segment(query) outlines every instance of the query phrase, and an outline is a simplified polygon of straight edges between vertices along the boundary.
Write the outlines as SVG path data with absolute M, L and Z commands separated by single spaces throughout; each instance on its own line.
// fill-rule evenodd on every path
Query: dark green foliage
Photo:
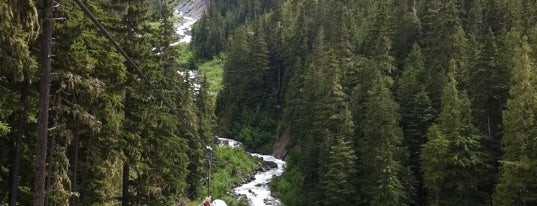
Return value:
M 412 188 L 403 187 L 403 183 L 400 178 L 403 171 L 402 163 L 406 154 L 401 145 L 403 138 L 403 134 L 399 124 L 400 120 L 397 111 L 399 106 L 393 99 L 389 86 L 391 85 L 391 79 L 378 73 L 373 80 L 374 84 L 369 92 L 364 109 L 366 113 L 363 120 L 362 127 L 362 133 L 363 137 L 358 140 L 359 147 L 360 167 L 360 172 L 363 176 L 361 186 L 361 193 L 364 199 L 362 200 L 372 205 L 406 205 L 406 192 Z
M 32 167 L 35 160 L 35 150 L 34 131 L 36 120 L 36 92 L 31 85 L 35 86 L 37 73 L 37 61 L 32 49 L 39 34 L 39 22 L 37 8 L 33 1 L 2 1 L 0 5 L 0 65 L 0 120 L 0 189 L 0 204 L 14 204 L 18 201 L 22 204 L 32 204 L 33 200 L 33 180 L 35 168 Z
M 191 83 L 176 73 L 178 69 L 173 57 L 178 55 L 170 45 L 175 39 L 170 7 L 163 2 L 135 1 L 84 1 L 101 22 L 114 33 L 115 37 L 150 79 L 173 104 L 174 108 L 181 116 L 177 116 L 162 104 L 150 87 L 144 84 L 132 68 L 127 69 L 122 58 L 82 12 L 74 1 L 60 3 L 54 10 L 55 24 L 52 68 L 51 99 L 47 165 L 47 204 L 56 205 L 80 204 L 85 205 L 102 204 L 106 205 L 117 204 L 122 195 L 121 175 L 124 162 L 128 162 L 129 195 L 124 198 L 130 203 L 154 205 L 170 205 L 187 200 L 185 193 L 188 186 L 198 184 L 202 178 L 198 169 L 203 160 L 202 144 L 212 142 L 211 98 L 206 91 L 196 101 Z M 0 70 L 0 132 L 1 151 L 0 184 L 2 186 L 0 204 L 4 205 L 13 200 L 10 204 L 30 205 L 33 198 L 35 147 L 37 81 L 35 77 L 36 59 L 33 53 L 39 50 L 35 40 L 39 33 L 37 24 L 42 20 L 32 0 L 1 2 L 0 62 L 4 65 Z M 198 132 L 203 134 L 204 143 L 197 142 Z M 9 188 L 14 188 L 18 193 L 11 199 Z
M 434 111 L 431 105 L 431 101 L 424 87 L 425 77 L 425 66 L 423 57 L 419 46 L 415 44 L 406 60 L 403 72 L 397 83 L 397 99 L 400 104 L 401 124 L 404 134 L 403 145 L 407 147 L 409 152 L 409 158 L 406 164 L 410 167 L 413 175 L 418 184 L 416 186 L 418 199 L 415 200 L 422 205 L 425 201 L 423 197 L 425 194 L 423 187 L 421 167 L 419 159 L 422 146 L 426 141 L 426 133 L 434 118 Z
M 460 18 L 458 15 L 459 10 L 455 0 L 442 1 L 440 0 L 431 0 L 426 2 L 424 10 L 421 19 L 423 23 L 423 39 L 421 40 L 424 53 L 426 54 L 425 61 L 427 65 L 426 70 L 426 90 L 429 94 L 432 101 L 433 108 L 440 109 L 440 101 L 443 87 L 446 80 L 445 77 L 449 68 L 450 60 L 454 59 L 460 69 L 457 79 L 464 88 L 467 75 L 467 55 L 468 41 L 463 29 Z
M 244 142 L 248 149 L 269 153 L 280 132 L 290 141 L 283 152 L 289 152 L 287 169 L 274 186 L 275 192 L 286 205 L 535 205 L 536 197 L 534 126 L 534 69 L 537 56 L 537 2 L 533 0 L 266 0 L 229 0 L 211 1 L 204 15 L 194 27 L 192 45 L 169 46 L 178 39 L 174 33 L 171 9 L 179 0 L 99 0 L 84 1 L 134 60 L 143 72 L 171 103 L 172 111 L 100 34 L 73 1 L 62 1 L 54 10 L 55 21 L 53 50 L 47 188 L 48 205 L 116 205 L 120 203 L 135 205 L 166 205 L 183 204 L 204 194 L 205 144 L 213 144 L 213 126 L 219 135 L 235 138 Z M 34 194 L 38 81 L 36 77 L 40 30 L 44 15 L 41 2 L 33 0 L 9 0 L 0 2 L 0 188 L 0 205 L 31 205 Z M 218 151 L 216 157 L 240 166 L 231 167 L 215 160 L 214 193 L 222 196 L 232 184 L 230 178 L 242 175 L 253 166 L 236 151 Z M 195 82 L 185 70 L 198 68 L 209 78 Z M 207 71 L 224 64 L 223 70 Z M 214 83 L 222 75 L 222 84 Z
M 430 127 L 428 134 L 428 139 L 421 154 L 422 169 L 424 173 L 424 184 L 429 193 L 429 204 L 434 205 L 485 205 L 488 195 L 486 191 L 482 191 L 482 187 L 485 183 L 486 177 L 491 168 L 489 164 L 489 157 L 483 148 L 483 136 L 478 131 L 472 123 L 472 120 L 469 100 L 465 92 L 459 92 L 456 87 L 457 85 L 453 75 L 455 67 L 452 67 L 448 81 L 443 91 L 442 104 L 442 109 L 438 119 L 438 123 Z
M 235 137 L 244 142 L 246 146 L 261 149 L 264 147 L 271 148 L 270 144 L 274 142 L 273 137 L 276 126 L 276 122 L 273 118 L 277 116 L 277 109 L 276 105 L 277 93 L 274 82 L 277 80 L 270 79 L 271 75 L 269 64 L 269 53 L 262 28 L 257 25 L 252 36 L 246 28 L 241 27 L 236 30 L 232 36 L 227 49 L 227 61 L 224 67 L 223 80 L 222 79 L 223 90 L 219 93 L 216 104 L 216 113 L 221 131 L 221 135 L 229 137 Z
M 222 1 L 210 1 L 206 11 L 198 23 L 197 22 L 193 29 L 193 40 L 192 44 L 195 57 L 201 59 L 210 59 L 225 49 L 224 46 L 229 36 L 234 33 L 234 30 L 244 24 L 255 22 L 271 8 L 274 1 L 264 0 L 224 0 Z
M 321 187 L 324 191 L 324 199 L 323 201 L 325 205 L 342 205 L 353 201 L 353 195 L 356 191 L 352 181 L 356 173 L 356 167 L 355 165 L 357 158 L 350 141 L 346 141 L 340 137 L 335 140 L 335 144 L 331 146 L 327 160 L 328 164 L 325 166 L 327 169 L 326 173 L 321 176 Z
M 501 142 L 503 154 L 500 160 L 500 170 L 498 183 L 496 186 L 493 200 L 494 205 L 534 205 L 537 201 L 534 191 L 535 191 L 536 180 L 535 178 L 536 144 L 535 140 L 531 138 L 535 132 L 535 101 L 534 97 L 536 91 L 534 86 L 535 78 L 534 79 L 535 59 L 531 57 L 532 48 L 527 41 L 527 37 L 523 37 L 522 41 L 519 40 L 515 46 L 515 55 L 513 56 L 512 63 L 513 68 L 512 73 L 510 95 L 506 109 L 503 113 L 504 135 Z

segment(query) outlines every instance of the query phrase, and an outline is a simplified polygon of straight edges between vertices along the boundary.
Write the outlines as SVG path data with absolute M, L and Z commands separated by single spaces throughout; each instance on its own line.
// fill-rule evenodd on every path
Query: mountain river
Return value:
M 266 161 L 270 161 L 276 163 L 278 167 L 262 172 L 255 175 L 255 179 L 252 181 L 234 188 L 233 191 L 236 195 L 243 195 L 247 197 L 250 206 L 278 206 L 282 204 L 279 199 L 274 198 L 271 194 L 269 186 L 270 181 L 275 177 L 280 176 L 283 172 L 285 164 L 285 161 L 281 160 L 269 155 L 265 155 L 250 153 L 253 156 L 259 157 Z M 220 145 L 225 145 L 233 147 L 241 147 L 241 143 L 237 141 L 229 139 L 223 138 L 218 138 Z
M 250 155 L 262 158 L 265 161 L 270 161 L 276 163 L 278 167 L 256 174 L 253 181 L 243 184 L 233 189 L 233 191 L 236 195 L 245 196 L 248 200 L 249 206 L 277 206 L 281 205 L 281 201 L 271 196 L 269 185 L 268 185 L 273 178 L 281 175 L 284 169 L 285 161 L 278 159 L 273 156 L 250 153 Z M 175 13 L 182 16 L 182 20 L 175 25 L 175 32 L 182 37 L 179 41 L 172 44 L 171 46 L 182 43 L 190 43 L 192 38 L 191 29 L 192 31 L 192 25 L 201 17 L 208 2 L 208 0 L 184 0 L 181 4 L 174 8 Z M 222 138 L 218 138 L 220 145 L 226 145 L 232 147 L 240 147 L 243 145 L 239 142 L 231 139 Z M 198 75 L 190 75 L 194 77 Z

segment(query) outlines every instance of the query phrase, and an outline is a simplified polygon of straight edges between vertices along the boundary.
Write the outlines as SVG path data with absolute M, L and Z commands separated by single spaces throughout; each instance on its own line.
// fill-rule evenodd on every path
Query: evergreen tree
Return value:
M 224 31 L 226 25 L 223 25 L 224 17 L 222 17 L 221 12 L 213 5 L 209 5 L 207 11 L 203 15 L 199 21 L 195 24 L 192 30 L 192 45 L 196 58 L 201 59 L 210 59 L 214 56 L 221 52 L 224 48 L 225 43 L 225 35 L 227 31 Z
M 223 129 L 222 133 L 225 136 L 232 136 L 238 133 L 230 130 L 232 128 L 240 121 L 241 116 L 235 114 L 240 114 L 245 104 L 245 100 L 248 96 L 247 89 L 248 82 L 246 74 L 258 73 L 258 70 L 249 67 L 250 63 L 247 54 L 250 54 L 250 46 L 248 43 L 247 31 L 244 27 L 240 27 L 234 32 L 227 48 L 227 59 L 224 69 L 222 84 L 224 89 L 217 95 L 216 110 L 215 112 L 218 119 L 218 124 Z
M 355 165 L 357 158 L 350 141 L 346 141 L 341 136 L 335 139 L 335 145 L 331 146 L 328 158 L 327 159 L 327 171 L 321 178 L 321 187 L 324 191 L 324 199 L 323 201 L 324 205 L 343 205 L 353 201 L 353 194 L 355 194 L 355 188 L 351 181 L 353 176 L 356 175 L 356 169 Z
M 395 59 L 397 68 L 402 68 L 402 66 L 405 62 L 405 60 L 413 48 L 413 45 L 418 41 L 419 37 L 419 33 L 421 29 L 421 21 L 418 16 L 417 10 L 419 0 L 400 0 L 394 2 L 395 6 L 394 11 L 394 15 L 396 18 L 394 19 L 393 50 L 393 55 Z
M 454 75 L 455 69 L 455 64 L 452 59 L 449 80 L 444 88 L 442 100 L 442 109 L 438 119 L 438 123 L 430 127 L 428 134 L 428 142 L 424 145 L 421 156 L 422 169 L 424 173 L 424 183 L 429 195 L 429 204 L 434 205 L 480 205 L 485 204 L 487 195 L 482 189 L 484 182 L 485 175 L 490 170 L 489 157 L 485 152 L 482 145 L 483 138 L 472 123 L 472 120 L 469 100 L 465 93 L 458 90 Z
M 467 69 L 467 55 L 468 41 L 464 32 L 459 16 L 459 12 L 455 0 L 442 1 L 438 0 L 430 0 L 425 3 L 423 10 L 425 10 L 420 18 L 423 23 L 423 29 L 422 31 L 424 36 L 420 44 L 426 54 L 425 61 L 427 65 L 426 74 L 428 78 L 426 85 L 426 90 L 429 94 L 432 101 L 433 108 L 440 109 L 440 102 L 443 86 L 446 80 L 445 77 L 449 69 L 451 59 L 455 59 L 460 69 L 457 78 L 461 87 L 466 86 Z
M 407 164 L 410 168 L 414 177 L 417 182 L 417 197 L 416 201 L 419 205 L 423 205 L 425 201 L 424 197 L 425 193 L 423 186 L 421 167 L 419 163 L 419 159 L 422 145 L 426 142 L 426 133 L 433 120 L 435 111 L 432 108 L 430 100 L 424 86 L 425 80 L 425 66 L 420 47 L 415 43 L 406 61 L 403 72 L 397 83 L 397 99 L 400 104 L 401 124 L 404 134 L 403 144 L 408 148 L 409 154 L 409 158 Z
M 371 205 L 406 205 L 405 196 L 406 191 L 400 178 L 403 171 L 401 158 L 405 151 L 401 147 L 401 143 L 403 136 L 401 129 L 399 126 L 398 105 L 394 100 L 388 87 L 391 81 L 388 77 L 378 74 L 365 106 L 367 112 L 363 124 L 363 139 L 360 140 L 360 155 L 361 159 L 360 172 L 363 174 L 364 182 L 360 189 L 366 198 L 366 202 Z
M 326 51 L 324 35 L 324 29 L 320 28 L 319 32 L 314 44 L 314 53 L 311 58 L 307 68 L 304 70 L 303 77 L 302 97 L 304 102 L 300 102 L 299 111 L 304 111 L 306 115 L 300 115 L 295 123 L 297 128 L 308 128 L 304 131 L 296 134 L 302 143 L 304 155 L 301 156 L 301 162 L 302 171 L 305 176 L 305 184 L 300 186 L 303 192 L 308 194 L 306 198 L 312 200 L 313 204 L 320 205 L 322 200 L 322 191 L 316 190 L 320 183 L 320 176 L 321 172 L 324 168 L 322 167 L 324 155 L 328 154 L 321 145 L 330 145 L 334 137 L 327 125 L 327 117 L 334 115 L 332 110 L 325 110 L 323 102 L 325 94 L 330 91 L 327 84 L 332 81 L 330 77 L 323 79 L 323 75 L 327 73 L 332 67 L 328 67 L 330 60 Z
M 500 172 L 493 199 L 493 205 L 530 205 L 535 204 L 537 199 L 534 192 L 537 180 L 535 178 L 535 161 L 537 157 L 535 150 L 536 145 L 535 140 L 531 138 L 535 132 L 535 118 L 534 116 L 536 103 L 534 98 L 536 91 L 534 86 L 535 80 L 535 60 L 529 55 L 532 51 L 527 42 L 525 36 L 512 59 L 513 68 L 512 72 L 510 96 L 507 102 L 507 107 L 503 114 L 504 134 L 501 141 L 503 154 L 500 161 Z
M 393 84 L 393 80 L 389 76 L 394 70 L 394 60 L 390 53 L 391 44 L 385 33 L 381 32 L 382 36 L 375 40 L 375 49 L 373 59 L 375 62 L 374 66 L 365 69 L 370 71 L 371 76 L 369 89 L 363 90 L 365 98 L 364 105 L 362 106 L 364 114 L 360 122 L 361 126 L 360 129 L 361 137 L 358 139 L 360 163 L 358 172 L 362 174 L 361 186 L 361 200 L 363 204 L 376 205 L 407 205 L 408 201 L 405 197 L 412 188 L 406 186 L 402 179 L 405 172 L 402 164 L 406 155 L 405 149 L 401 147 L 403 135 L 402 131 L 399 125 L 400 117 L 398 112 L 399 108 L 399 104 L 394 100 L 391 88 Z
M 118 55 L 109 51 L 109 44 L 99 33 L 74 2 L 69 2 L 56 11 L 58 16 L 65 18 L 65 23 L 57 24 L 55 36 L 58 40 L 53 52 L 57 55 L 64 57 L 53 62 L 57 78 L 53 79 L 51 87 L 52 91 L 52 124 L 56 129 L 51 131 L 51 137 L 49 157 L 50 161 L 55 163 L 49 168 L 49 183 L 48 193 L 49 201 L 55 204 L 66 204 L 71 197 L 71 205 L 80 200 L 76 198 L 79 190 L 86 190 L 85 185 L 79 183 L 80 167 L 88 166 L 86 161 L 93 161 L 80 156 L 80 144 L 86 144 L 86 140 L 93 137 L 103 131 L 110 132 L 108 126 L 103 127 L 103 123 L 119 121 L 118 114 L 120 108 L 111 106 L 107 98 L 120 97 L 114 87 L 113 83 L 121 83 L 125 75 L 125 69 L 121 63 L 122 59 Z M 99 111 L 108 109 L 109 115 L 100 116 Z M 97 181 L 89 177 L 88 173 L 85 173 L 86 182 Z M 82 194 L 83 198 L 92 197 L 92 192 Z M 112 181 L 101 176 L 100 182 Z M 100 10 L 95 11 L 99 16 L 104 13 Z M 99 145 L 92 145 L 96 148 L 104 148 Z M 116 119 L 105 119 L 110 116 Z
M 6 190 L 0 190 L 0 201 L 14 206 L 17 202 L 21 204 L 31 204 L 32 199 L 28 198 L 33 180 L 33 168 L 30 172 L 23 170 L 24 166 L 34 161 L 34 156 L 28 156 L 28 150 L 34 151 L 30 146 L 34 139 L 30 128 L 32 121 L 35 117 L 33 113 L 35 109 L 35 91 L 31 85 L 35 84 L 37 73 L 37 63 L 34 56 L 31 52 L 38 36 L 39 26 L 38 14 L 33 1 L 2 1 L 0 5 L 0 46 L 0 86 L 0 121 L 0 151 L 0 182 L 0 187 Z

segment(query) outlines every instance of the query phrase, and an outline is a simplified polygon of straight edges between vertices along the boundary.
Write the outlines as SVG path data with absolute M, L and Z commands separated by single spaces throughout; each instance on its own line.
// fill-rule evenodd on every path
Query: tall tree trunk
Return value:
M 121 205 L 124 206 L 128 206 L 129 204 L 129 190 L 128 192 L 129 184 L 129 172 L 130 174 L 129 168 L 130 154 L 129 156 L 128 151 L 124 151 L 126 158 L 125 162 L 123 166 L 122 187 L 122 201 Z M 128 121 L 129 118 L 131 118 L 130 109 L 131 96 L 130 92 L 127 92 L 125 96 L 125 109 L 124 114 L 125 112 L 125 120 L 123 121 Z M 124 126 L 124 129 L 129 129 Z
M 56 164 L 52 164 L 45 168 L 45 175 L 46 179 L 45 184 L 45 194 L 46 194 L 44 206 L 48 206 L 49 204 L 50 195 L 52 195 L 52 191 L 51 187 L 52 181 L 52 171 L 57 171 L 57 166 Z M 54 157 L 56 144 L 56 135 L 52 135 L 50 141 L 50 143 L 47 139 L 48 153 L 47 157 L 49 162 L 55 162 L 55 157 Z M 52 124 L 56 125 L 55 123 Z M 54 125 L 53 128 L 55 127 Z
M 129 166 L 128 161 L 127 159 L 123 166 L 123 178 L 122 183 L 123 181 L 122 194 L 122 206 L 128 206 L 129 198 L 128 190 L 129 184 Z
M 26 114 L 28 105 L 27 83 L 25 80 L 22 84 L 20 92 L 20 102 L 22 106 L 21 111 L 19 112 L 16 141 L 14 158 L 13 163 L 11 170 L 11 183 L 9 201 L 9 206 L 15 206 L 17 201 L 19 181 L 19 177 L 20 163 L 22 148 L 22 139 L 24 135 L 25 131 Z
M 74 193 L 78 192 L 77 191 L 76 184 L 77 186 L 77 179 L 78 159 L 79 153 L 80 129 L 80 125 L 79 120 L 77 117 L 75 120 L 75 130 L 73 135 L 74 139 L 74 150 L 73 155 L 74 159 L 72 165 L 72 174 L 71 191 Z M 77 197 L 76 195 L 72 195 L 70 199 L 70 206 L 75 206 Z
M 36 194 L 34 206 L 43 206 L 45 197 L 45 171 L 46 163 L 47 141 L 48 118 L 50 86 L 51 59 L 52 43 L 52 30 L 53 26 L 52 15 L 52 0 L 43 0 L 44 10 L 44 20 L 41 55 L 41 63 L 40 98 L 38 127 L 37 146 L 37 166 L 35 182 L 35 190 Z

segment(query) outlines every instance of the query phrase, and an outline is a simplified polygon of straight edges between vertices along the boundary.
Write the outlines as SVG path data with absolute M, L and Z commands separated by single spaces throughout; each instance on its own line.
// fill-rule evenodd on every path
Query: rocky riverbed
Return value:
M 262 163 L 258 167 L 254 173 L 240 183 L 237 187 L 233 189 L 232 193 L 239 198 L 247 198 L 249 205 L 254 206 L 266 206 L 270 205 L 275 206 L 281 205 L 280 200 L 272 196 L 270 191 L 269 184 L 273 178 L 281 175 L 284 171 L 285 161 L 276 158 L 270 155 L 254 154 L 250 153 L 251 155 L 262 159 Z M 220 144 L 228 145 L 234 147 L 239 147 L 243 144 L 234 140 L 222 138 L 217 138 Z
M 181 43 L 187 43 L 191 42 L 192 38 L 192 27 L 202 16 L 210 0 L 183 0 L 179 5 L 174 8 L 174 13 L 181 16 L 181 20 L 175 24 L 175 29 L 176 33 L 180 35 L 181 37 L 179 41 L 172 44 L 173 45 Z

